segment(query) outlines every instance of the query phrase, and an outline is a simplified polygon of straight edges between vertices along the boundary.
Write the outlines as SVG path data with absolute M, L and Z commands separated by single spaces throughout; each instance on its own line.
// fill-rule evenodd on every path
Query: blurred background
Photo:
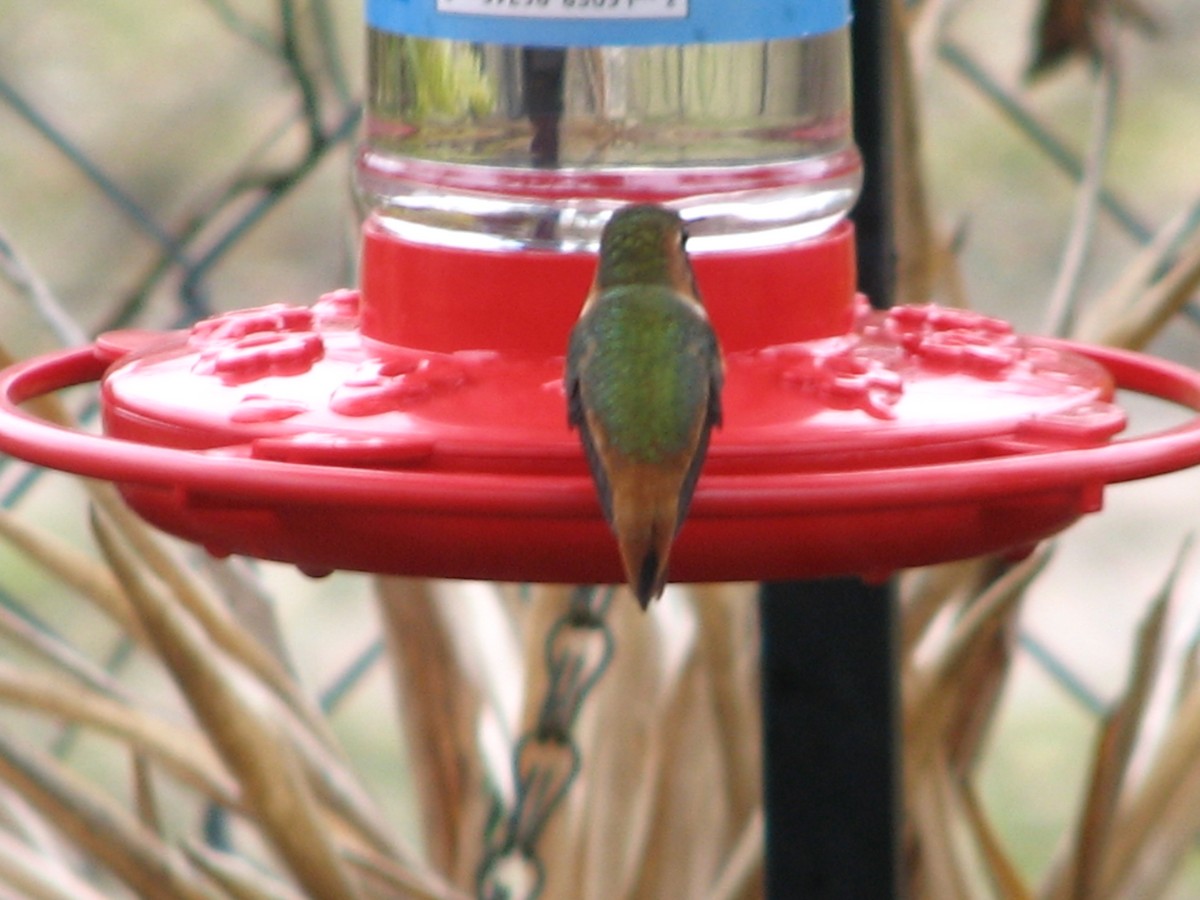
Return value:
M 114 4 L 0 0 L 0 269 L 0 336 L 7 351 L 20 358 L 115 327 L 169 328 L 214 312 L 275 302 L 308 303 L 324 291 L 355 283 L 357 213 L 349 179 L 364 72 L 360 3 L 307 0 L 128 0 Z M 1183 0 L 1145 0 L 1144 14 L 1115 16 L 1111 83 L 1080 53 L 1030 80 L 1039 18 L 1049 4 L 1027 0 L 927 0 L 906 7 L 913 104 L 904 114 L 919 140 L 917 166 L 905 172 L 904 190 L 924 191 L 934 243 L 947 257 L 921 299 L 967 304 L 1035 334 L 1055 330 L 1050 312 L 1073 238 L 1088 248 L 1071 287 L 1082 324 L 1147 245 L 1176 221 L 1183 241 L 1193 236 L 1200 189 L 1200 5 Z M 1179 575 L 1168 614 L 1160 701 L 1144 727 L 1164 731 L 1200 625 L 1200 571 L 1181 547 L 1200 519 L 1200 473 L 1188 472 L 1108 489 L 1105 509 L 1057 540 L 1053 558 L 1026 594 L 1016 626 L 1013 667 L 977 766 L 980 796 L 1020 871 L 1034 881 L 1048 871 L 1079 810 L 1100 718 L 1120 696 L 1129 676 L 1138 626 L 1174 567 Z M 282 566 L 256 566 L 274 599 L 302 683 L 315 692 L 330 689 L 357 663 L 368 671 L 331 718 L 391 822 L 416 838 L 410 773 L 396 727 L 379 728 L 379 709 L 394 710 L 387 680 L 369 663 L 378 656 L 378 625 L 369 578 L 345 573 L 314 582 Z M 48 625 L 96 658 L 118 666 L 122 636 L 16 550 L 0 548 L 0 600 Z M 91 540 L 79 489 L 63 476 L 41 476 L 9 461 L 0 473 L 4 504 L 85 547 Z M 1153 334 L 1148 352 L 1200 366 L 1200 313 L 1186 305 Z M 1134 431 L 1160 428 L 1184 416 L 1164 405 L 1129 396 Z M 1166 896 L 1200 897 L 1200 856 L 1192 851 Z M 68 753 L 86 771 L 104 771 L 108 752 L 82 738 Z M 58 728 L 13 712 L 5 720 L 50 740 L 63 738 Z M 155 696 L 155 669 L 133 662 L 122 676 Z M 1090 159 L 1104 174 L 1092 213 L 1084 197 Z M 0 644 L 0 658 L 25 659 L 24 651 Z M 1133 3 L 1080 3 L 1060 6 L 1133 7 Z M 83 412 L 90 398 L 82 393 L 69 400 Z

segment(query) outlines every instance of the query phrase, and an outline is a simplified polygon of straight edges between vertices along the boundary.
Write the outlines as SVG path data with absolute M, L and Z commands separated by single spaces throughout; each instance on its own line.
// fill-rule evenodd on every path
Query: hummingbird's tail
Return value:
M 638 601 L 643 610 L 647 609 L 651 600 L 660 596 L 665 586 L 667 557 L 660 558 L 658 553 L 654 549 L 650 549 L 643 558 L 636 582 L 631 580 Z
M 677 530 L 679 506 L 678 478 L 664 478 L 661 470 L 645 467 L 650 470 L 639 474 L 643 477 L 615 480 L 613 487 L 613 526 L 628 583 L 643 609 L 663 592 L 667 579 L 670 550 Z

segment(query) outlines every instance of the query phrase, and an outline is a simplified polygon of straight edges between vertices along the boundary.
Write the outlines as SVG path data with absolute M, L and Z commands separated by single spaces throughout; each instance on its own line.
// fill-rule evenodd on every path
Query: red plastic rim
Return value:
M 428 473 L 370 470 L 241 458 L 226 451 L 193 451 L 140 444 L 58 427 L 21 409 L 20 405 L 59 390 L 99 380 L 110 362 L 94 346 L 46 354 L 0 371 L 0 450 L 33 463 L 84 476 L 124 483 L 235 492 L 240 499 L 344 505 L 508 512 L 515 514 L 593 517 L 597 513 L 592 486 L 585 478 L 510 474 L 437 473 L 437 485 L 427 490 Z M 821 473 L 705 476 L 697 489 L 691 515 L 696 518 L 787 514 L 824 510 L 851 510 L 965 501 L 1086 484 L 1098 486 L 1159 475 L 1200 463 L 1200 419 L 1199 415 L 1177 427 L 1096 447 L 920 466 Z M 1200 372 L 1143 354 L 1049 339 L 1045 344 L 1084 355 L 1111 371 L 1119 389 L 1135 391 L 1200 412 Z

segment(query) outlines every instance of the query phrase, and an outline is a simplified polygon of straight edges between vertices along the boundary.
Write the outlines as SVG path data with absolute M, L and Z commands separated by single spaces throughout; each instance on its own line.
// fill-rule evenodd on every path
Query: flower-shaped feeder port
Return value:
M 308 307 L 276 305 L 223 314 L 176 333 L 109 333 L 89 347 L 42 356 L 0 372 L 0 450 L 38 463 L 118 483 L 128 502 L 151 523 L 220 554 L 239 553 L 293 563 L 311 574 L 344 569 L 411 575 L 586 583 L 620 581 L 621 567 L 575 435 L 568 429 L 561 380 L 566 338 L 596 264 L 590 254 L 497 254 L 406 244 L 372 221 L 366 231 L 363 291 L 335 291 Z M 996 318 L 928 305 L 873 311 L 853 292 L 853 232 L 848 226 L 798 248 L 694 256 L 697 278 L 726 355 L 725 424 L 715 434 L 690 513 L 673 550 L 671 578 L 678 581 L 775 580 L 849 574 L 881 577 L 896 568 L 1024 548 L 1099 509 L 1105 485 L 1188 467 L 1200 461 L 1200 418 L 1149 436 L 1114 441 L 1127 422 L 1113 395 L 1125 387 L 1200 411 L 1200 373 L 1143 355 L 1021 336 Z M 18 407 L 41 394 L 101 380 L 104 436 L 58 428 Z

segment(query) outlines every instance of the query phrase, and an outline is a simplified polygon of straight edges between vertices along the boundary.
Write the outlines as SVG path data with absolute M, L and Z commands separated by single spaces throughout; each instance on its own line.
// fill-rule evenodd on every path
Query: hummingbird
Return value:
M 708 446 L 710 431 L 722 421 L 721 394 L 724 370 L 719 344 L 699 295 L 685 246 L 686 230 L 678 214 L 656 205 L 631 205 L 615 211 L 602 232 L 598 263 L 593 283 L 569 339 L 564 378 L 569 427 L 577 428 L 605 518 L 616 536 L 626 578 L 643 609 L 664 590 L 672 543 L 686 516 Z

